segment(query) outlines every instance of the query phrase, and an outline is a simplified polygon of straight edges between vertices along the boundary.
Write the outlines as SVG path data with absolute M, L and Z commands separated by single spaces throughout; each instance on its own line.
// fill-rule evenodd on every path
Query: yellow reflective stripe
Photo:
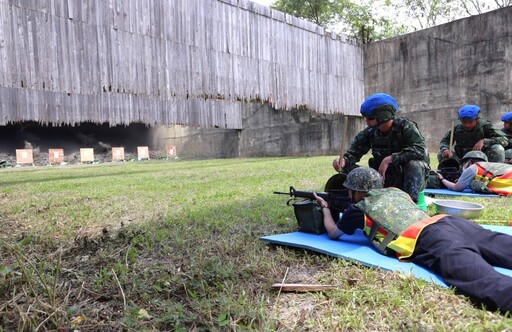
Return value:
M 512 172 L 508 172 L 496 177 L 485 186 L 492 192 L 501 195 L 507 196 L 511 195 L 512 191 Z M 475 176 L 475 180 L 482 181 L 488 180 L 493 174 L 487 173 L 485 177 L 482 175 L 485 173 L 485 169 L 481 166 L 479 164 L 475 164 L 477 168 L 477 175 Z
M 396 252 L 399 260 L 403 260 L 409 257 L 413 254 L 417 240 L 417 238 L 408 238 L 400 236 L 398 238 L 388 244 L 388 247 Z
M 436 222 L 440 219 L 448 215 L 445 214 L 440 214 L 417 222 L 410 226 L 401 234 L 394 240 L 389 243 L 387 247 L 388 247 L 396 252 L 399 260 L 403 261 L 410 257 L 414 252 L 417 240 L 422 230 L 428 225 Z
M 370 234 L 373 223 L 373 221 L 370 217 L 365 214 L 364 215 L 364 227 L 363 231 L 367 236 Z M 375 235 L 375 239 L 379 241 L 381 241 L 384 239 L 388 232 L 386 230 L 379 226 Z

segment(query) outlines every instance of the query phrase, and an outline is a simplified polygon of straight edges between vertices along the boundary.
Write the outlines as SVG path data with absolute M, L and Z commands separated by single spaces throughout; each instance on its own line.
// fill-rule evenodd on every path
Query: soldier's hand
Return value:
M 446 149 L 442 151 L 442 158 L 444 159 L 451 158 L 453 154 L 452 153 L 449 149 Z
M 345 165 L 345 161 L 342 157 L 341 159 L 335 158 L 337 159 L 334 159 L 332 164 L 334 169 L 339 172 Z
M 314 191 L 313 194 L 313 195 L 315 199 L 322 209 L 323 208 L 328 208 L 328 204 L 323 198 L 318 196 Z
M 474 145 L 473 150 L 474 151 L 481 151 L 484 145 L 484 140 L 482 139 L 480 140 Z
M 379 173 L 382 177 L 384 182 L 385 180 L 385 175 L 388 167 L 392 160 L 391 156 L 388 156 L 384 158 L 381 163 L 378 170 Z

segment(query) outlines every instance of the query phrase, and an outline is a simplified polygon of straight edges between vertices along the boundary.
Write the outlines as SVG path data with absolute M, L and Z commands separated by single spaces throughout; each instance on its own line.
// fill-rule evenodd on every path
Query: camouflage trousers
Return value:
M 418 201 L 419 194 L 426 188 L 426 183 L 430 169 L 429 165 L 425 161 L 419 160 L 413 160 L 403 165 L 390 164 L 386 172 L 384 187 L 395 187 L 400 189 L 407 193 L 415 203 Z M 368 163 L 371 168 L 378 170 L 380 164 L 377 164 L 373 158 L 370 158 Z M 344 172 L 349 172 L 353 169 L 360 166 L 356 164 L 349 167 L 344 168 Z
M 482 153 L 483 151 L 487 156 L 489 162 L 496 162 L 503 163 L 505 159 L 505 150 L 503 146 L 499 144 L 496 144 L 489 147 L 482 149 Z M 453 158 L 460 162 L 460 160 L 464 156 L 459 156 L 454 153 L 453 154 Z M 440 162 L 443 160 L 441 151 L 439 151 L 437 155 L 438 161 Z
M 487 188 L 487 186 L 482 183 L 482 181 L 477 180 L 473 180 L 470 182 L 470 186 L 469 186 L 472 191 L 476 193 L 480 193 L 489 194 L 493 192 Z

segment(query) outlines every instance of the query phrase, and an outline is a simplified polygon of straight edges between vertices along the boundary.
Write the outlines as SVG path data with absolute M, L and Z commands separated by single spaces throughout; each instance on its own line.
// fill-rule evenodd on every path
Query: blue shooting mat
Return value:
M 406 274 L 410 274 L 416 277 L 439 285 L 444 287 L 448 287 L 441 277 L 418 265 L 408 262 L 400 262 L 397 258 L 385 256 L 376 251 L 364 235 L 360 229 L 353 235 L 342 235 L 339 240 L 330 240 L 326 233 L 319 235 L 301 232 L 296 232 L 260 237 L 262 241 L 278 245 L 282 245 L 310 250 L 361 264 L 368 267 L 381 269 L 391 271 L 397 271 Z M 484 227 L 499 232 L 512 235 L 512 227 L 506 226 L 482 225 Z M 512 277 L 512 270 L 494 267 L 499 272 Z
M 490 198 L 495 197 L 500 197 L 500 195 L 494 194 L 485 194 L 475 193 L 468 189 L 463 190 L 465 191 L 459 192 L 446 189 L 438 189 L 426 188 L 423 193 L 427 196 L 431 195 L 436 196 L 436 195 L 449 196 L 458 196 L 479 197 L 488 197 Z

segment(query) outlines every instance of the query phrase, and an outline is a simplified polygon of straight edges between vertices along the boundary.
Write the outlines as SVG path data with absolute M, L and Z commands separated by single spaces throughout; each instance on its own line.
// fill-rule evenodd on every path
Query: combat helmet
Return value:
M 512 123 L 512 112 L 507 112 L 509 113 L 505 113 L 501 118 L 501 121 L 505 122 Z
M 462 107 L 461 107 L 458 112 L 458 118 L 461 119 L 467 119 L 474 120 L 478 118 L 478 115 L 480 111 L 479 107 L 475 105 L 466 105 Z
M 383 180 L 380 174 L 375 170 L 369 167 L 357 167 L 348 173 L 346 181 L 343 184 L 345 188 L 356 191 L 367 192 L 372 189 L 381 189 L 383 186 Z
M 463 164 L 469 159 L 488 162 L 488 159 L 486 155 L 486 154 L 480 151 L 470 151 L 466 153 L 461 160 L 461 164 Z
M 360 113 L 365 117 L 374 117 L 381 123 L 393 119 L 398 109 L 395 99 L 391 96 L 387 94 L 383 93 L 377 93 L 371 95 L 367 97 L 361 106 Z

